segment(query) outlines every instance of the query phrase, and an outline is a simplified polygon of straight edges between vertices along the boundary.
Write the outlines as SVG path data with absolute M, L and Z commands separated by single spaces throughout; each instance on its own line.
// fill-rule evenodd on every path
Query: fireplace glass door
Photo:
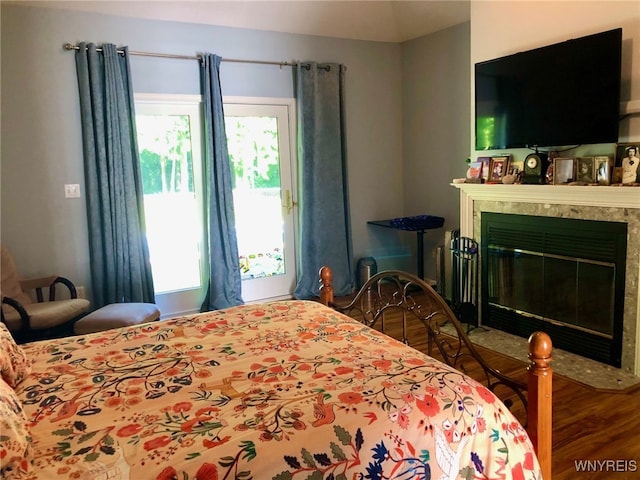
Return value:
M 489 259 L 488 263 L 489 303 L 495 307 L 509 309 L 553 323 L 558 323 L 613 339 L 614 298 L 615 264 L 584 259 L 489 246 L 488 251 Z

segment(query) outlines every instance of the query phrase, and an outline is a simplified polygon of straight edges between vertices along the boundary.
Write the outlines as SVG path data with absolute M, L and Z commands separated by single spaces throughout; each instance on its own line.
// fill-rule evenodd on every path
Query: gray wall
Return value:
M 455 28 L 405 45 L 266 32 L 172 22 L 151 21 L 3 4 L 1 8 L 2 125 L 1 130 L 1 240 L 12 252 L 21 271 L 26 277 L 54 272 L 66 275 L 79 285 L 89 285 L 89 266 L 84 199 L 64 199 L 63 184 L 79 183 L 84 194 L 82 150 L 74 56 L 61 47 L 66 42 L 90 41 L 128 45 L 131 50 L 193 55 L 206 50 L 226 58 L 273 60 L 314 60 L 346 64 L 346 106 L 349 183 L 355 259 L 371 253 L 414 243 L 414 237 L 394 232 L 379 232 L 365 224 L 368 220 L 422 213 L 444 215 L 450 223 L 457 213 L 457 205 L 439 205 L 452 177 L 464 174 L 463 155 L 456 151 L 453 144 L 468 145 L 468 105 L 458 98 L 468 98 L 468 84 L 461 89 L 451 78 L 460 67 L 460 77 L 468 79 L 468 39 Z M 135 92 L 195 94 L 199 89 L 197 61 L 131 57 Z M 222 63 L 223 95 L 293 97 L 291 68 L 229 63 Z M 423 104 L 449 97 L 453 102 L 443 112 L 441 107 L 433 109 L 429 122 L 441 115 L 450 140 L 442 141 L 437 131 L 414 142 L 403 130 L 421 135 L 424 118 L 407 95 L 419 96 Z M 445 58 L 447 75 L 442 71 L 441 58 Z M 438 77 L 427 83 L 433 69 Z M 424 95 L 421 85 L 429 85 Z
M 469 85 L 470 65 L 470 25 L 465 23 L 403 44 L 402 55 L 403 89 L 402 94 L 403 116 L 403 157 L 404 169 L 403 196 L 406 215 L 430 214 L 446 218 L 444 230 L 459 228 L 459 191 L 449 185 L 453 178 L 464 177 L 466 173 L 470 132 L 468 126 L 471 104 Z M 443 229 L 426 232 L 424 240 L 425 260 L 425 276 L 435 279 L 434 248 L 443 242 Z

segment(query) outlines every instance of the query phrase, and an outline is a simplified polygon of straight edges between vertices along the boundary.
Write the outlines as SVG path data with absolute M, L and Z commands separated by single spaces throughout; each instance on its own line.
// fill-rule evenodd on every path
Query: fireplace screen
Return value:
M 536 330 L 543 330 L 550 334 L 556 347 L 619 366 L 621 354 L 626 250 L 626 224 L 620 223 L 482 212 L 481 242 L 482 323 L 512 333 L 526 337 Z
M 488 260 L 489 304 L 495 307 L 509 309 L 553 323 L 554 322 L 613 338 L 615 264 L 583 259 L 488 246 Z

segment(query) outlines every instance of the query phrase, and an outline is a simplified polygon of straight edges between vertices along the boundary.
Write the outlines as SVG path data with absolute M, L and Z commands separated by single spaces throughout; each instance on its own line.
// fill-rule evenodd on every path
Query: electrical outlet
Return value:
M 78 184 L 66 184 L 64 185 L 65 191 L 65 198 L 80 198 L 80 185 Z

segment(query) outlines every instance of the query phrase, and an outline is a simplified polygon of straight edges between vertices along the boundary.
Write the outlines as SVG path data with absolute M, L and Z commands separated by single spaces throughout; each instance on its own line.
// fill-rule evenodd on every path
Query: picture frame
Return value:
M 615 168 L 620 168 L 621 170 L 620 180 L 615 183 L 630 184 L 635 184 L 640 182 L 640 169 L 638 166 L 640 163 L 640 142 L 634 143 L 620 143 L 616 144 L 615 157 Z
M 476 161 L 481 162 L 482 166 L 482 171 L 481 178 L 482 182 L 484 182 L 488 181 L 491 161 L 491 157 L 487 156 L 480 156 L 479 158 L 478 156 Z
M 509 174 L 517 175 L 521 174 L 524 170 L 524 161 L 522 160 L 518 161 L 514 161 L 512 158 L 509 162 L 509 166 L 508 168 Z
M 467 183 L 481 183 L 482 181 L 483 166 L 482 162 L 477 161 L 469 163 L 468 171 L 467 176 Z
M 498 156 L 491 157 L 491 161 L 490 166 L 488 183 L 501 183 L 504 176 L 508 173 L 509 155 L 502 155 Z
M 595 180 L 598 185 L 611 185 L 611 176 L 612 164 L 610 156 L 594 156 L 595 166 Z
M 575 173 L 574 177 L 576 182 L 584 184 L 592 184 L 596 183 L 595 168 L 595 157 L 577 157 L 574 163 L 575 167 Z
M 573 181 L 574 177 L 574 158 L 566 157 L 557 157 L 553 159 L 553 184 L 558 185 L 567 184 Z

